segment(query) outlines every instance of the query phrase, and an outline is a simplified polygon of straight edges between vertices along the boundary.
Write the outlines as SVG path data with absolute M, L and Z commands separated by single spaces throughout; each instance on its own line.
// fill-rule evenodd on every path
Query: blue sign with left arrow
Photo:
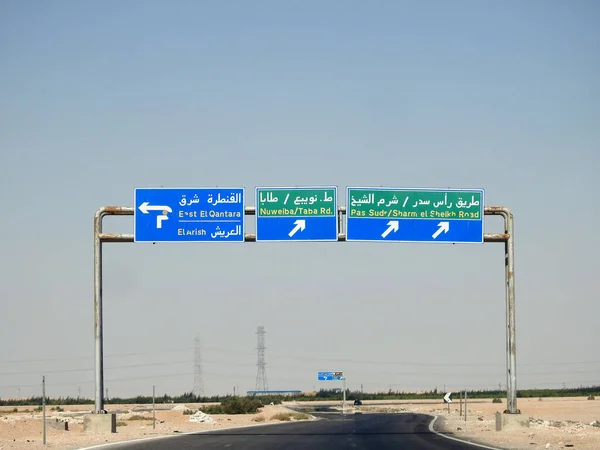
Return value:
M 134 188 L 134 242 L 244 242 L 244 234 L 245 192 L 244 188 Z
M 339 371 L 337 372 L 330 371 L 328 372 L 318 372 L 318 380 L 321 381 L 344 380 L 343 374 L 344 373 Z

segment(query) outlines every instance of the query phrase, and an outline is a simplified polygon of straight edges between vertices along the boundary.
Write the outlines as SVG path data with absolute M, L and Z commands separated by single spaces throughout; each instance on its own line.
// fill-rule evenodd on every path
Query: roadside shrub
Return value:
M 254 414 L 265 405 L 260 400 L 248 397 L 229 397 L 219 405 L 209 405 L 201 407 L 202 411 L 207 414 L 229 414 L 233 415 L 242 414 Z
M 225 414 L 252 414 L 258 412 L 258 410 L 264 406 L 260 400 L 246 397 L 231 397 L 221 403 L 223 410 Z
M 502 403 L 502 400 L 499 398 L 494 398 L 492 401 L 492 403 Z
M 207 405 L 205 406 L 200 406 L 199 410 L 207 414 L 213 415 L 218 414 L 224 414 L 223 409 L 221 405 Z

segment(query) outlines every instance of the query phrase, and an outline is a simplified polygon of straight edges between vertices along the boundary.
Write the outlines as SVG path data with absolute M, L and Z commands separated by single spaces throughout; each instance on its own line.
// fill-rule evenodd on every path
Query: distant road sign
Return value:
M 134 193 L 134 242 L 244 242 L 244 211 L 245 205 L 244 188 L 135 188 Z
M 363 188 L 347 187 L 347 198 L 346 241 L 437 242 L 448 243 L 483 243 L 484 190 L 400 188 L 387 188 L 369 187 Z
M 343 372 L 318 372 L 318 380 L 323 381 L 339 380 L 343 380 L 344 379 L 343 374 Z
M 256 241 L 338 241 L 337 194 L 337 187 L 331 186 L 329 187 L 256 187 Z
M 452 394 L 453 393 L 449 392 L 445 394 L 444 398 L 443 398 L 445 403 L 452 403 Z

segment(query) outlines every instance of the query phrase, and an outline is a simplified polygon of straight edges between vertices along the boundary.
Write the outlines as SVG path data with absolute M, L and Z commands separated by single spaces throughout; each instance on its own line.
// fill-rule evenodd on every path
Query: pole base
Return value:
M 516 414 L 504 413 L 496 412 L 496 431 L 511 430 L 516 430 L 530 427 L 529 417 L 520 414 Z
M 116 433 L 116 414 L 112 413 L 107 414 L 89 414 L 84 418 L 83 427 L 84 432 L 89 433 L 98 433 L 103 434 Z

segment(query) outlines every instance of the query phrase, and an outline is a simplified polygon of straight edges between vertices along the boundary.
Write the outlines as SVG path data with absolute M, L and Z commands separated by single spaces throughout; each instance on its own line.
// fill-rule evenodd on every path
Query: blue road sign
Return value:
M 484 227 L 484 190 L 401 188 L 354 188 L 348 187 L 347 195 L 346 241 L 436 242 L 447 243 L 483 243 Z
M 134 242 L 244 242 L 244 211 L 245 205 L 244 188 L 135 188 L 134 193 Z
M 335 372 L 331 371 L 329 372 L 318 372 L 318 380 L 321 381 L 344 380 L 343 373 L 344 372 Z
M 337 194 L 337 186 L 329 187 L 256 187 L 256 241 L 338 241 Z

